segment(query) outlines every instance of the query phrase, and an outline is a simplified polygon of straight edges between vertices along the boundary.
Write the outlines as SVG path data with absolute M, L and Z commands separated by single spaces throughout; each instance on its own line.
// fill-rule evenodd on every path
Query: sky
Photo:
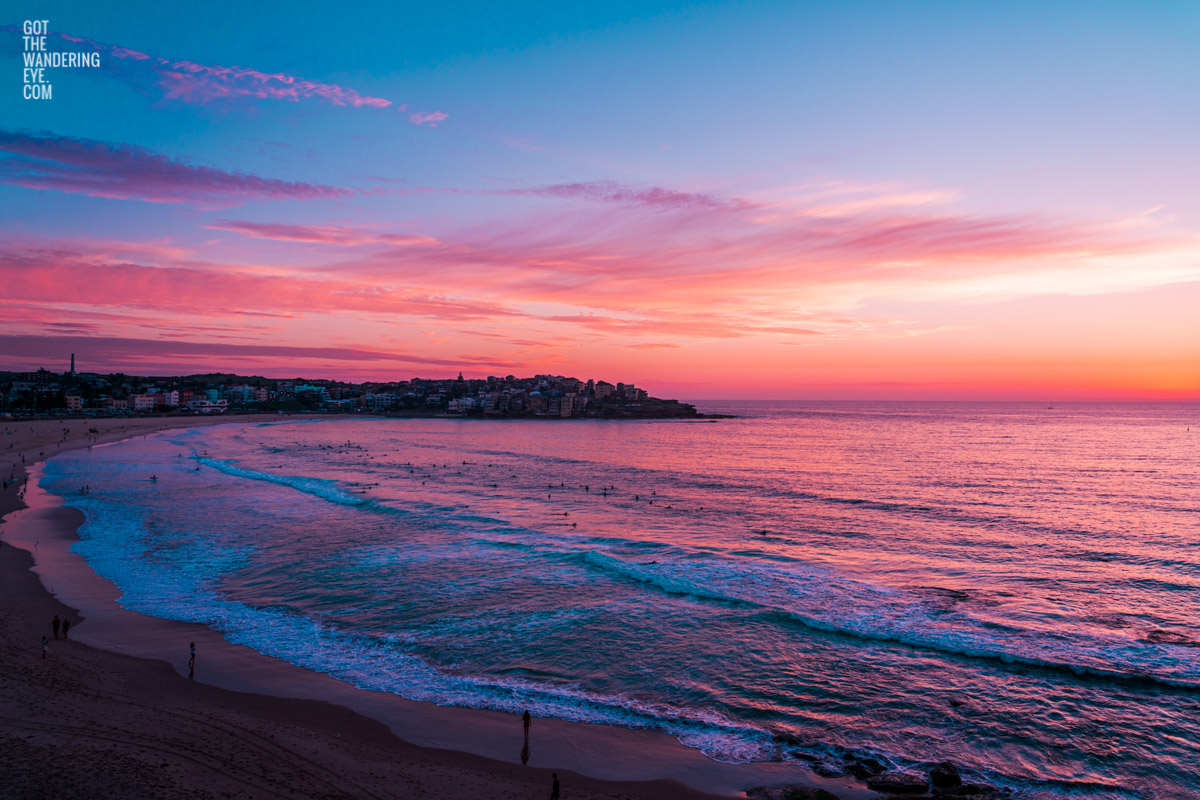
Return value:
M 353 380 L 547 373 L 634 383 L 662 397 L 696 398 L 1120 400 L 1200 398 L 1200 4 L 1192 2 L 608 3 L 90 3 L 15 1 L 0 14 L 0 369 L 65 369 L 73 351 L 79 370 L 155 375 L 212 372 Z M 25 99 L 25 20 L 47 20 L 46 51 L 99 54 L 99 67 L 46 68 L 52 99 Z

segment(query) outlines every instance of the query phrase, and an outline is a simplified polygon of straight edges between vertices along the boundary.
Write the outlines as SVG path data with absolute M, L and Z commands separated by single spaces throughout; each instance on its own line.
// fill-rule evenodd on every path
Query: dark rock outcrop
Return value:
M 885 773 L 889 767 L 875 758 L 866 757 L 849 762 L 846 766 L 846 771 L 858 779 L 863 780 Z
M 930 780 L 935 790 L 942 790 L 962 785 L 962 780 L 959 772 L 957 768 L 952 762 L 946 761 L 942 761 L 936 765 L 930 773 Z
M 900 794 L 918 794 L 927 792 L 929 785 L 928 779 L 922 774 L 909 771 L 898 770 L 871 777 L 867 781 L 868 787 L 878 791 Z

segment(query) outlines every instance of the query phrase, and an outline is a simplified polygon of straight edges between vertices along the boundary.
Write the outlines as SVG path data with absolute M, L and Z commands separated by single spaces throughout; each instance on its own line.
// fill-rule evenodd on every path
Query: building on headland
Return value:
M 568 418 L 572 416 L 574 407 L 575 392 L 568 392 L 561 397 L 559 401 L 560 405 L 560 412 L 559 416 L 563 418 Z
M 106 414 L 221 413 L 263 411 L 309 411 L 331 413 L 367 413 L 389 415 L 452 415 L 468 417 L 531 417 L 557 419 L 584 418 L 662 418 L 698 416 L 690 404 L 651 397 L 648 392 L 629 383 L 544 374 L 521 378 L 511 375 L 471 379 L 461 374 L 447 379 L 412 378 L 403 380 L 356 383 L 309 379 L 274 379 L 219 374 L 155 377 L 73 372 L 55 373 L 42 369 L 31 373 L 0 372 L 0 408 L 7 413 L 46 414 L 69 412 L 75 414 Z

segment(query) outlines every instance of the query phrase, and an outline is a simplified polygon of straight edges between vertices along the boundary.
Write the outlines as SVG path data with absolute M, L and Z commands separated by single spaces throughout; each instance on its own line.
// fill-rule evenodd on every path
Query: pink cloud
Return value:
M 157 267 L 107 259 L 102 253 L 80 253 L 62 250 L 35 250 L 22 252 L 0 252 L 0 279 L 7 302 L 132 308 L 226 316 L 253 312 L 276 314 L 328 313 L 333 314 L 370 313 L 436 318 L 461 321 L 521 316 L 516 310 L 501 304 L 398 289 L 382 283 L 308 279 L 281 275 L 264 275 L 195 266 Z
M 0 159 L 0 182 L 29 188 L 58 190 L 108 198 L 133 199 L 162 203 L 194 202 L 224 204 L 252 199 L 269 198 L 313 199 L 349 195 L 349 190 L 316 184 L 285 181 L 189 164 L 136 146 L 51 135 L 37 136 L 0 130 L 0 152 L 11 154 Z
M 228 237 L 215 246 L 233 254 L 228 264 L 197 263 L 160 241 L 144 249 L 84 242 L 73 251 L 26 249 L 0 257 L 0 281 L 18 302 L 227 318 L 240 328 L 246 315 L 295 317 L 286 324 L 300 336 L 316 335 L 308 320 L 325 319 L 330 330 L 387 332 L 407 318 L 434 319 L 431 346 L 461 340 L 445 327 L 470 321 L 471 339 L 539 349 L 570 341 L 586 348 L 642 345 L 647 358 L 668 344 L 687 341 L 682 357 L 702 346 L 733 348 L 741 341 L 827 343 L 863 336 L 896 337 L 930 330 L 877 308 L 897 297 L 953 296 L 995 285 L 1042 293 L 1048 267 L 1069 275 L 1057 285 L 1074 289 L 1093 278 L 1097 262 L 1128 263 L 1180 246 L 1174 240 L 1138 238 L 1110 227 L 1027 215 L 971 215 L 889 202 L 865 203 L 836 215 L 807 213 L 806 203 L 725 199 L 721 196 L 602 183 L 556 185 L 551 193 L 587 201 L 549 214 L 541 209 L 505 222 L 483 222 L 426 236 L 381 233 L 353 226 L 215 220 L 204 227 L 266 240 L 336 247 L 330 258 L 300 267 L 289 254 L 286 267 L 238 264 L 239 237 Z
M 753 204 L 739 198 L 725 198 L 717 195 L 686 192 L 656 187 L 643 188 L 626 186 L 613 181 L 594 181 L 542 186 L 525 189 L 502 190 L 499 194 L 526 195 L 548 197 L 560 199 L 576 199 L 594 202 L 656 207 L 667 209 L 689 209 L 712 210 L 753 208 Z
M 368 95 L 348 87 L 315 81 L 284 73 L 265 72 L 245 67 L 202 64 L 192 60 L 163 58 L 118 45 L 60 33 L 50 34 L 70 43 L 98 51 L 108 56 L 101 63 L 105 72 L 133 86 L 140 91 L 158 90 L 162 99 L 200 105 L 213 103 L 263 99 L 296 102 L 312 100 L 345 107 L 387 108 L 396 105 L 400 111 L 408 111 L 408 106 L 385 98 Z M 432 127 L 449 116 L 441 111 L 414 113 L 410 119 L 413 124 L 428 124 Z M 20 28 L 15 25 L 0 26 L 0 30 L 19 36 Z
M 345 226 L 302 225 L 261 223 L 227 220 L 220 220 L 204 227 L 208 229 L 232 232 L 252 237 L 281 241 L 351 246 L 381 244 L 426 247 L 438 244 L 438 240 L 429 236 L 417 234 L 380 234 Z
M 109 73 L 141 89 L 156 84 L 167 99 L 199 104 L 235 98 L 274 99 L 296 102 L 311 99 L 319 100 L 340 106 L 386 108 L 394 104 L 391 100 L 365 95 L 346 87 L 313 81 L 283 73 L 270 73 L 248 68 L 233 66 L 207 65 L 184 59 L 174 60 L 151 55 L 126 47 L 61 33 L 52 34 L 67 42 L 93 49 L 107 55 L 102 64 Z M 1 31 L 19 33 L 20 29 L 14 25 L 0 26 Z
M 422 248 L 387 248 L 360 254 L 338 264 L 340 274 L 376 277 L 403 275 L 412 285 L 430 288 L 469 283 L 475 292 L 524 309 L 549 304 L 565 310 L 536 316 L 547 323 L 588 329 L 593 335 L 632 338 L 679 336 L 716 339 L 763 335 L 811 338 L 816 334 L 895 329 L 903 322 L 889 319 L 854 319 L 853 311 L 869 300 L 915 292 L 976 295 L 994 285 L 1016 292 L 1043 293 L 1048 265 L 1061 274 L 1056 283 L 1068 292 L 1088 284 L 1098 262 L 1143 258 L 1181 244 L 1168 239 L 1135 238 L 1109 225 L 1057 220 L 1036 215 L 971 215 L 935 208 L 914 210 L 911 198 L 862 203 L 831 216 L 823 198 L 820 214 L 809 214 L 810 205 L 782 200 L 743 200 L 657 188 L 645 189 L 604 181 L 511 190 L 515 193 L 586 200 L 590 205 L 549 212 L 538 211 L 504 222 L 478 223 L 438 237 L 438 243 Z M 1146 286 L 1163 279 L 1147 276 Z
M 437 127 L 437 123 L 447 119 L 449 115 L 444 112 L 437 111 L 431 112 L 417 112 L 412 114 L 409 118 L 412 123 L 418 125 L 427 124 L 431 127 Z
M 160 363 L 209 365 L 240 362 L 287 361 L 291 369 L 299 362 L 376 362 L 377 366 L 421 365 L 453 368 L 520 368 L 523 364 L 482 355 L 469 355 L 456 358 L 435 358 L 376 349 L 351 347 L 309 347 L 278 344 L 241 344 L 173 339 L 77 336 L 0 335 L 0 357 L 11 363 L 35 364 L 61 361 L 65 354 L 76 353 L 80 361 L 106 368 L 143 367 Z
M 116 47 L 110 52 L 114 57 L 121 58 L 138 60 L 142 61 L 152 59 L 149 55 L 126 48 Z
M 670 335 L 691 338 L 719 339 L 726 338 L 739 338 L 751 335 L 770 333 L 800 336 L 822 336 L 823 332 L 809 328 L 775 324 L 764 324 L 761 320 L 755 321 L 734 313 L 722 316 L 643 311 L 635 316 L 617 317 L 587 313 L 568 315 L 550 315 L 537 318 L 547 322 L 563 323 L 598 333 L 639 337 L 651 335 Z
M 601 208 L 527 216 L 515 222 L 474 225 L 420 252 L 399 250 L 365 256 L 354 264 L 366 274 L 385 273 L 411 263 L 453 272 L 476 273 L 509 287 L 534 287 L 552 294 L 595 292 L 592 301 L 626 293 L 654 297 L 659 292 L 686 287 L 689 300 L 710 285 L 723 294 L 740 285 L 739 296 L 767 290 L 776 295 L 786 288 L 900 279 L 906 282 L 1041 269 L 1041 259 L 1053 258 L 1069 264 L 1091 256 L 1128 254 L 1163 244 L 1120 236 L 1106 226 L 1045 219 L 1033 215 L 985 216 L 948 212 L 858 213 L 834 217 L 805 215 L 803 207 L 762 219 L 761 204 L 669 190 L 640 190 L 601 181 L 512 191 L 599 200 Z M 640 213 L 642 204 L 657 204 L 667 213 L 652 216 Z
M 391 100 L 363 95 L 354 90 L 330 84 L 324 84 L 280 73 L 270 74 L 251 69 L 236 67 L 208 66 L 185 60 L 170 62 L 160 58 L 156 67 L 166 98 L 197 104 L 238 97 L 282 100 L 296 102 L 306 99 L 318 99 L 340 106 L 385 108 L 392 105 Z

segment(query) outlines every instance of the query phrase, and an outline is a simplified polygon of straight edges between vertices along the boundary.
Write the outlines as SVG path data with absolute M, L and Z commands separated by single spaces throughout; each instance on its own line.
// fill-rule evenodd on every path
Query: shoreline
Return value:
M 481 784 L 475 785 L 492 794 L 505 782 L 531 783 L 530 791 L 548 789 L 550 769 L 558 771 L 575 798 L 584 790 L 596 797 L 639 796 L 686 798 L 740 795 L 753 786 L 803 785 L 828 789 L 844 800 L 864 800 L 878 794 L 851 780 L 821 778 L 800 764 L 777 762 L 732 765 L 716 762 L 661 732 L 535 718 L 527 767 L 521 765 L 522 740 L 518 718 L 499 712 L 437 705 L 364 689 L 225 641 L 222 634 L 203 625 L 148 617 L 119 607 L 117 587 L 93 572 L 82 557 L 68 551 L 84 515 L 36 485 L 43 457 L 26 458 L 31 473 L 27 491 L 28 509 L 12 515 L 8 502 L 12 487 L 4 495 L 3 553 L 0 557 L 7 575 L 19 569 L 20 553 L 28 559 L 27 572 L 49 604 L 74 609 L 72 649 L 84 647 L 124 661 L 122 667 L 132 673 L 165 670 L 176 683 L 173 692 L 200 686 L 239 697 L 250 706 L 295 703 L 292 714 L 313 703 L 360 719 L 364 725 L 385 726 L 390 745 L 424 767 L 451 761 Z M 261 418 L 189 418 L 130 420 L 106 444 L 163 430 L 210 424 L 249 424 L 295 420 L 268 414 Z M 323 712 L 304 723 L 310 734 L 337 742 L 342 730 L 332 730 Z M 196 680 L 187 680 L 187 642 L 197 642 Z M 89 444 L 83 435 L 54 448 L 46 457 Z M 49 626 L 25 615 L 25 622 L 48 633 Z M 1 715 L 0 734 L 10 734 L 8 715 Z M 8 591 L 4 591 L 5 610 L 14 606 Z M 103 420 L 71 420 L 70 425 Z

